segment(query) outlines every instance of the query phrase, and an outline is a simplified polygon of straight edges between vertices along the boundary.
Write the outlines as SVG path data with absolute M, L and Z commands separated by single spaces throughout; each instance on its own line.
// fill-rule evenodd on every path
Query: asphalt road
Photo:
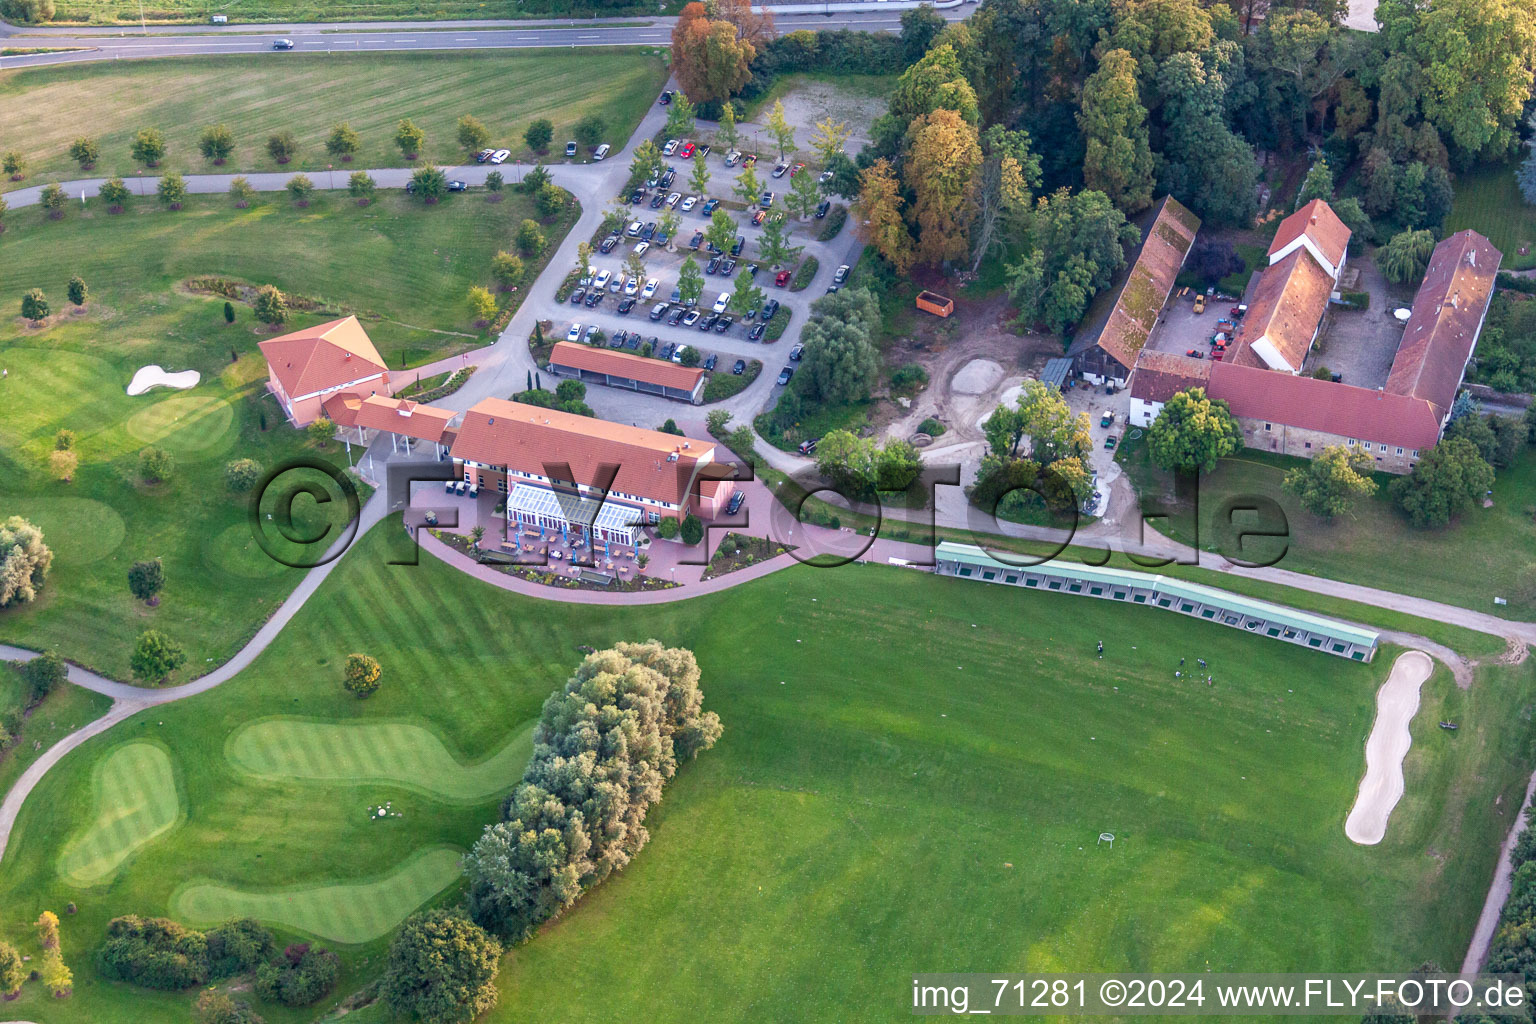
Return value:
M 113 29 L 22 27 L 0 23 L 0 38 L 8 48 L 80 48 L 64 52 L 0 57 L 0 69 L 93 61 L 173 56 L 266 53 L 279 60 L 301 54 L 430 50 L 669 45 L 674 17 L 591 21 L 330 23 L 210 26 L 161 26 Z M 775 26 L 781 34 L 799 29 L 849 29 L 874 32 L 900 30 L 900 11 L 777 17 Z M 272 44 L 276 38 L 290 38 L 296 46 L 292 51 L 273 51 Z M 969 6 L 941 12 L 955 20 L 971 11 Z

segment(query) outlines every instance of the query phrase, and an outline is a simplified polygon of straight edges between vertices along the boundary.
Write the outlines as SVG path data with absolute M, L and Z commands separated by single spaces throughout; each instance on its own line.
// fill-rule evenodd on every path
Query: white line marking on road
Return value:
M 414 42 L 417 41 L 413 38 L 397 38 L 392 40 L 394 42 Z
M 475 42 L 477 38 L 473 37 L 456 37 L 454 41 L 457 42 Z

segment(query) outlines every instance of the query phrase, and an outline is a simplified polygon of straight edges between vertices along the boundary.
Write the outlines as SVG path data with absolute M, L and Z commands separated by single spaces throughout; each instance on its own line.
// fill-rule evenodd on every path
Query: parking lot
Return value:
M 1200 358 L 1211 358 L 1215 347 L 1211 342 L 1212 335 L 1225 334 L 1230 338 L 1235 321 L 1231 308 L 1239 303 L 1237 298 L 1214 296 L 1206 303 L 1203 313 L 1195 313 L 1194 291 L 1181 297 L 1178 293 L 1182 289 L 1175 289 L 1168 299 L 1146 344 L 1148 349 L 1184 355 L 1193 354 Z

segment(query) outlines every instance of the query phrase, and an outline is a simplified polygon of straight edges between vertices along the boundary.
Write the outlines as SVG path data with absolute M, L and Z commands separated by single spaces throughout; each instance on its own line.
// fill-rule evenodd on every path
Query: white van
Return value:
M 594 153 L 594 160 L 600 161 L 604 159 L 612 149 L 608 143 L 603 143 L 597 147 Z

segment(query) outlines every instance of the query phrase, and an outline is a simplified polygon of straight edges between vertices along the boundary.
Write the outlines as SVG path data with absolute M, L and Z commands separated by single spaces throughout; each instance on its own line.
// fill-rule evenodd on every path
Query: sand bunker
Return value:
M 1390 814 L 1404 793 L 1403 761 L 1412 743 L 1409 726 L 1420 704 L 1420 687 L 1433 671 L 1433 661 L 1422 651 L 1407 651 L 1395 661 L 1390 675 L 1377 694 L 1377 715 L 1366 745 L 1366 770 L 1354 805 L 1345 824 L 1346 836 L 1360 845 L 1377 845 L 1384 837 Z
M 982 394 L 993 388 L 1004 376 L 1003 368 L 992 360 L 978 358 L 970 361 L 955 373 L 950 382 L 949 389 L 952 393 L 966 395 Z
M 136 372 L 127 388 L 127 395 L 137 396 L 155 387 L 160 386 L 181 390 L 192 388 L 200 381 L 200 372 L 191 370 L 172 373 L 165 372 L 161 366 L 153 364 L 142 367 Z

